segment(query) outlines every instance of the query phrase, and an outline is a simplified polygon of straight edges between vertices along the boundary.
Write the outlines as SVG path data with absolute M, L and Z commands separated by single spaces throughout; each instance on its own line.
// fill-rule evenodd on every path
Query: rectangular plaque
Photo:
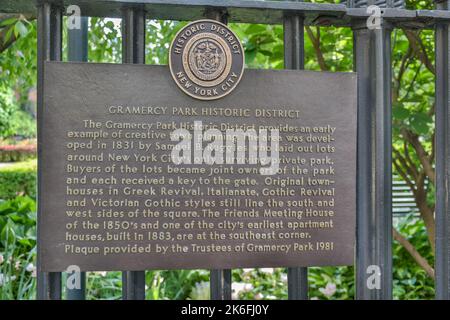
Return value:
M 84 270 L 117 270 L 313 266 L 353 264 L 355 227 L 356 127 L 356 75 L 352 73 L 331 73 L 304 71 L 246 70 L 241 82 L 232 94 L 215 101 L 200 101 L 183 94 L 176 85 L 165 66 L 69 63 L 47 62 L 45 66 L 44 107 L 39 112 L 39 154 L 41 158 L 39 170 L 39 234 L 42 271 L 62 271 L 72 264 Z M 266 156 L 274 156 L 276 129 L 279 134 L 279 156 L 277 161 L 236 163 L 226 162 L 226 132 L 240 132 L 260 132 L 258 146 L 264 146 L 262 133 L 267 128 Z M 170 139 L 176 129 L 183 129 L 192 136 L 192 164 L 174 164 L 171 150 L 180 142 Z M 196 153 L 205 156 L 212 139 L 207 133 L 209 128 L 223 134 L 224 164 L 194 163 Z M 278 174 L 262 174 L 260 169 L 278 163 Z M 203 126 L 195 132 L 194 122 Z M 249 151 L 251 138 L 246 141 Z M 222 143 L 216 136 L 215 143 Z

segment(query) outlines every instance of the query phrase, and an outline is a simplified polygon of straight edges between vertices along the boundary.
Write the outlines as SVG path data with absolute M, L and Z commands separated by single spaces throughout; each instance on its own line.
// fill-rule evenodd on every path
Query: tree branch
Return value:
M 314 34 L 309 25 L 305 27 L 306 28 L 307 34 L 311 41 L 316 54 L 319 66 L 322 71 L 326 71 L 329 70 L 328 66 L 327 66 L 324 58 L 323 53 L 320 47 L 320 30 L 318 30 L 317 38 Z
M 406 161 L 410 167 L 413 171 L 416 177 L 417 175 L 418 177 L 418 172 L 415 164 L 411 158 L 409 152 L 408 148 L 408 144 L 405 140 L 403 144 L 404 150 L 404 156 L 406 160 Z
M 392 99 L 393 101 L 397 101 L 399 96 L 401 85 L 402 79 L 405 72 L 408 67 L 412 54 L 412 50 L 410 46 L 408 46 L 408 50 L 405 55 L 403 55 L 397 76 L 398 77 L 394 77 L 395 81 L 394 82 L 393 95 Z
M 413 193 L 415 194 L 416 191 L 415 186 L 412 182 L 408 176 L 404 171 L 402 167 L 398 164 L 397 160 L 398 159 L 394 157 L 393 159 L 393 163 L 396 171 L 408 185 Z
M 412 81 L 411 81 L 405 94 L 400 100 L 403 100 L 407 98 L 416 80 L 418 75 L 419 75 L 420 70 L 422 67 L 423 63 L 421 63 L 417 69 Z
M 426 174 L 432 183 L 435 184 L 435 171 L 430 160 L 429 156 L 423 147 L 419 140 L 419 136 L 406 128 L 402 128 L 400 131 L 402 135 L 413 147 L 419 160 L 423 167 Z
M 434 280 L 435 278 L 435 272 L 434 270 L 425 258 L 420 255 L 420 254 L 413 245 L 394 228 L 392 228 L 393 236 L 396 241 L 408 252 L 421 268 Z
M 406 160 L 401 154 L 399 151 L 394 148 L 393 147 L 393 151 L 395 155 L 395 157 L 400 163 L 406 171 L 406 173 L 410 175 L 415 181 L 417 177 L 419 176 L 415 167 L 409 165 Z
M 403 30 L 408 40 L 410 45 L 413 50 L 415 56 L 424 64 L 431 73 L 435 74 L 435 69 L 431 61 L 426 52 L 425 47 L 423 44 L 421 39 L 418 33 L 412 30 L 404 29 L 405 28 L 401 29 Z
M 434 255 L 435 248 L 435 228 L 434 213 L 432 209 L 428 206 L 427 201 L 427 191 L 425 187 L 425 180 L 426 174 L 422 171 L 419 176 L 416 180 L 416 191 L 415 195 L 416 203 L 420 211 L 421 216 L 424 221 L 425 226 L 427 230 L 427 233 L 432 251 Z

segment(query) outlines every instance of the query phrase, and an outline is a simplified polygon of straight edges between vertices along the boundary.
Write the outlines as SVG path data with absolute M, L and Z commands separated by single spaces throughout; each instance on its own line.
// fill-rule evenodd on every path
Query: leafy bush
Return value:
M 33 299 L 35 295 L 36 280 L 35 282 L 36 272 L 35 262 L 36 254 L 36 205 L 34 200 L 28 197 L 18 197 L 12 200 L 0 202 L 0 299 Z
M 13 162 L 24 161 L 36 157 L 37 146 L 34 143 L 29 145 L 0 145 L 0 162 Z
M 17 107 L 15 105 L 13 101 L 13 97 L 12 90 L 0 90 L 0 138 L 3 138 L 11 136 L 13 132 L 12 127 L 10 120 L 11 116 L 15 111 Z
M 17 110 L 13 112 L 9 120 L 10 125 L 11 129 L 10 136 L 17 136 L 23 138 L 35 138 L 36 136 L 37 128 L 36 119 L 29 113 L 23 110 Z
M 33 198 L 36 197 L 37 167 L 36 159 L 23 162 L 21 162 L 6 166 L 0 168 L 0 199 L 11 199 L 19 195 L 27 195 Z
M 193 299 L 199 299 L 205 296 L 204 290 L 200 290 L 199 286 L 195 284 L 209 281 L 209 271 L 205 270 L 164 270 L 166 271 L 160 271 L 161 284 L 159 285 L 161 298 L 166 299 L 172 299 L 183 300 L 188 298 Z M 150 289 L 153 283 L 148 283 Z M 154 295 L 153 296 L 154 299 L 159 298 Z M 208 290 L 208 297 L 209 295 L 209 288 Z
M 9 89 L 2 88 L 0 82 L 0 138 L 7 138 L 17 136 L 24 138 L 36 138 L 36 120 L 33 115 L 28 112 L 21 109 L 21 103 L 16 100 L 15 96 L 15 92 Z M 1 65 L 0 67 L 0 73 L 1 71 Z
M 209 286 L 201 285 L 208 282 L 209 276 L 209 272 L 205 270 L 166 270 L 162 271 L 156 270 L 146 271 L 146 299 L 150 300 L 171 299 L 169 300 L 200 299 L 209 299 Z M 100 299 L 116 300 L 121 299 L 122 293 L 122 277 L 120 272 L 89 272 L 87 278 L 87 291 L 86 298 L 95 300 Z
M 394 282 L 394 289 L 393 294 L 395 299 L 434 299 L 434 282 L 420 266 L 416 263 L 408 252 L 396 242 L 393 248 L 393 266 L 394 272 L 393 276 Z M 414 246 L 423 257 L 433 265 L 434 257 L 429 243 L 426 229 L 423 220 L 411 214 L 398 221 L 397 230 L 407 237 L 408 241 Z

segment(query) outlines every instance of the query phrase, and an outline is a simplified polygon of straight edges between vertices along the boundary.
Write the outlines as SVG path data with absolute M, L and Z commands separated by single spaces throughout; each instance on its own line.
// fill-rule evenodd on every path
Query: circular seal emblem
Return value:
M 239 82 L 242 76 L 244 67 L 244 52 L 241 43 L 235 34 L 225 25 L 217 21 L 204 19 L 192 22 L 180 30 L 172 41 L 169 52 L 169 67 L 173 78 L 180 89 L 187 94 L 197 99 L 206 100 L 211 100 L 218 99 L 232 92 Z

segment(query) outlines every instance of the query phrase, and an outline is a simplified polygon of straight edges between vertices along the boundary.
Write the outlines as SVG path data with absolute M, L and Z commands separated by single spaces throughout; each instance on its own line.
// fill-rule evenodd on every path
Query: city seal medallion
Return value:
M 169 67 L 173 78 L 178 86 L 183 92 L 196 99 L 205 100 L 212 100 L 221 98 L 232 92 L 238 84 L 242 76 L 244 68 L 244 52 L 241 44 L 237 36 L 225 25 L 219 22 L 212 20 L 198 20 L 187 25 L 178 32 L 171 43 L 169 54 Z

